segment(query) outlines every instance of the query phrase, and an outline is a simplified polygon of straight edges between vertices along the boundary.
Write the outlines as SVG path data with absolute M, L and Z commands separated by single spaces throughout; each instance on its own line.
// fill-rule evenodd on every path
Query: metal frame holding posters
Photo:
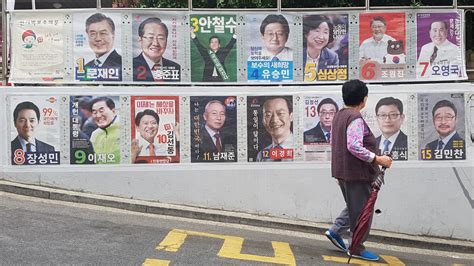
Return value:
M 343 81 L 348 79 L 349 57 L 350 50 L 349 47 L 349 14 L 332 14 L 328 15 L 324 14 L 309 14 L 303 16 L 303 58 L 304 82 L 314 82 L 316 83 L 330 81 Z
M 237 16 L 228 14 L 216 14 L 209 13 L 207 14 L 190 14 L 190 32 L 191 82 L 237 82 L 237 49 L 239 49 L 237 42 Z
M 179 41 L 182 37 L 182 33 L 188 38 L 188 34 L 179 31 L 179 18 L 178 14 L 172 13 L 134 13 L 132 23 L 133 62 L 133 82 L 140 82 L 154 83 L 167 82 L 180 82 L 182 77 L 182 68 L 186 51 L 184 43 Z
M 180 159 L 179 138 L 180 140 L 179 127 L 179 96 L 132 96 L 131 99 L 131 149 L 131 159 L 132 163 L 179 163 Z
M 397 12 L 364 12 L 350 11 L 342 13 L 310 12 L 299 15 L 290 12 L 273 14 L 245 13 L 241 15 L 227 13 L 159 12 L 122 12 L 97 10 L 93 12 L 51 12 L 45 13 L 13 12 L 11 17 L 12 41 L 12 71 L 11 82 L 28 83 L 133 83 L 137 84 L 174 83 L 228 83 L 247 82 L 252 83 L 269 82 L 289 84 L 310 83 L 341 83 L 345 80 L 357 78 L 372 82 L 424 81 L 437 80 L 462 80 L 467 78 L 465 60 L 463 56 L 464 45 L 462 24 L 464 17 L 462 10 L 450 10 L 441 11 L 419 10 Z M 150 31 L 143 37 L 139 37 L 139 24 L 152 17 L 156 17 L 168 28 L 168 34 L 166 38 L 157 23 L 148 24 L 148 28 L 154 27 L 154 31 Z M 150 51 L 149 57 L 140 56 L 143 51 Z M 373 36 L 386 38 L 378 43 Z M 86 21 L 93 30 L 86 32 Z M 43 27 L 52 21 L 56 25 Z M 314 59 L 307 64 L 307 58 Z
M 296 142 L 293 125 L 296 117 L 294 112 L 293 103 L 293 96 L 289 95 L 276 95 L 272 96 L 247 96 L 247 130 L 248 162 L 270 162 L 293 161 L 295 157 L 295 148 Z
M 74 61 L 74 80 L 79 81 L 98 81 L 102 82 L 113 81 L 122 81 L 122 59 L 123 49 L 129 49 L 122 47 L 122 17 L 121 13 L 104 12 L 95 12 L 91 13 L 77 13 L 73 14 L 73 36 L 74 43 L 73 47 Z
M 421 160 L 462 160 L 466 159 L 465 124 L 465 110 L 464 93 L 433 93 L 429 94 L 421 93 L 418 96 L 418 115 L 419 119 L 418 124 L 419 133 L 418 137 L 419 149 L 419 155 Z
M 54 96 L 34 96 L 26 95 L 24 96 L 10 96 L 8 100 L 10 111 L 8 115 L 10 123 L 10 138 L 11 161 L 12 165 L 53 165 L 60 164 L 60 119 L 60 115 L 65 115 L 59 113 L 60 106 L 59 99 Z
M 16 80 L 20 82 L 33 82 L 37 81 L 54 82 L 61 81 L 64 76 L 64 67 L 65 63 L 64 56 L 64 38 L 65 34 L 64 29 L 64 14 L 58 13 L 44 13 L 26 14 L 16 14 L 11 21 L 12 32 L 11 30 L 12 63 L 11 80 Z
M 454 79 L 461 78 L 463 74 L 463 58 L 461 48 L 462 39 L 461 18 L 461 14 L 457 12 L 445 12 L 441 13 L 437 12 L 435 13 L 417 13 L 417 74 L 417 78 L 428 79 L 430 80 L 443 79 L 450 77 Z
M 360 63 L 359 62 L 360 79 L 370 81 L 378 81 L 399 80 L 407 78 L 406 63 L 407 61 L 406 12 L 386 12 L 384 13 L 363 13 L 359 14 L 359 47 L 358 51 Z
M 191 162 L 237 162 L 237 103 L 236 96 L 190 96 L 190 124 Z

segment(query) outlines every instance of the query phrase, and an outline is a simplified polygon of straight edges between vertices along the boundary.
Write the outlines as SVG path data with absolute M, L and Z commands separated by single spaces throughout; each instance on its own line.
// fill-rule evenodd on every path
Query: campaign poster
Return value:
M 465 76 L 462 62 L 463 62 L 461 47 L 462 38 L 461 15 L 456 12 L 445 12 L 441 13 L 417 13 L 417 66 L 416 68 L 417 78 L 430 79 L 434 80 L 438 79 L 456 79 Z
M 191 82 L 236 82 L 237 78 L 237 34 L 236 30 L 237 24 L 236 19 L 236 15 L 210 14 L 190 14 L 191 62 Z
M 297 37 L 294 32 L 290 31 L 290 27 L 293 23 L 293 16 L 280 14 L 250 14 L 245 16 L 247 22 L 245 27 L 246 41 L 247 39 L 246 47 L 248 55 L 247 62 L 247 77 L 248 81 L 257 82 L 276 82 L 289 82 L 293 81 L 293 53 L 294 47 L 293 40 Z
M 120 101 L 118 96 L 92 96 L 71 96 L 70 101 L 70 116 L 71 164 L 119 164 L 121 160 L 121 134 L 120 119 L 119 115 L 120 111 Z
M 248 162 L 266 162 L 289 161 L 293 161 L 295 150 L 295 142 L 293 134 L 293 123 L 294 119 L 293 108 L 293 101 L 292 96 L 287 95 L 283 96 L 247 96 L 247 132 Z
M 62 80 L 64 75 L 64 20 L 63 15 L 58 13 L 54 14 L 47 13 L 33 14 L 22 14 L 13 14 L 12 20 L 11 41 L 12 62 L 11 77 L 12 82 L 18 81 L 31 82 L 45 81 L 49 82 Z
M 303 58 L 304 80 L 306 82 L 343 81 L 348 79 L 349 36 L 348 18 L 348 14 L 335 14 L 333 15 L 305 15 L 303 18 Z
M 8 121 L 13 121 L 10 131 L 11 151 L 11 159 L 12 165 L 56 165 L 60 164 L 60 116 L 59 109 L 60 107 L 59 98 L 52 96 L 29 96 L 11 96 L 9 101 L 10 105 L 10 113 Z
M 466 159 L 465 131 L 465 126 L 464 93 L 434 93 L 432 94 L 418 94 L 418 118 L 419 116 L 418 126 L 419 152 L 421 160 L 462 160 Z
M 332 122 L 335 115 L 344 105 L 340 94 L 318 94 L 316 95 L 308 95 L 304 97 L 303 124 L 303 128 L 304 132 L 303 137 L 305 156 L 305 161 L 327 161 L 331 160 L 331 144 L 330 146 Z
M 169 82 L 180 82 L 181 78 L 181 66 L 183 63 L 185 47 L 182 43 L 178 43 L 178 36 L 184 33 L 178 31 L 178 27 L 180 23 L 178 15 L 161 13 L 146 14 L 133 14 L 132 30 L 133 54 L 133 81 L 138 82 L 148 82 L 152 83 Z
M 104 13 L 98 12 L 96 13 L 73 13 L 73 28 L 74 72 L 76 81 L 122 81 L 122 49 L 121 44 L 122 36 L 121 25 L 121 13 Z
M 361 79 L 369 81 L 374 80 L 387 81 L 394 80 L 398 80 L 406 78 L 406 54 L 407 49 L 406 36 L 406 21 L 404 12 L 385 13 L 361 13 L 359 16 L 359 66 Z
M 361 112 L 362 115 L 367 124 L 376 138 L 376 146 L 380 155 L 390 155 L 393 160 L 399 160 L 401 161 L 408 160 L 408 145 L 410 137 L 408 133 L 410 117 L 411 114 L 407 113 L 408 95 L 406 94 L 392 94 L 387 93 L 383 94 L 371 94 L 367 101 L 366 106 Z
M 132 163 L 179 163 L 180 159 L 179 142 L 180 133 L 179 130 L 179 96 L 131 96 L 131 136 L 132 140 L 131 145 L 131 159 Z
M 191 96 L 190 101 L 191 133 L 191 162 L 204 162 L 208 163 L 217 162 L 237 162 L 237 105 L 236 96 Z

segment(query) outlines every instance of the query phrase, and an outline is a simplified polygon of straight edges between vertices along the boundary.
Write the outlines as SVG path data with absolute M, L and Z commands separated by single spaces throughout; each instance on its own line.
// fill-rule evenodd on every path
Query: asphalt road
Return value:
M 337 251 L 324 236 L 280 230 L 196 220 L 139 213 L 103 207 L 33 198 L 0 192 L 0 265 L 63 265 L 67 264 L 120 265 L 308 265 L 346 265 L 347 257 L 344 253 Z M 367 242 L 368 247 L 384 258 L 376 264 L 354 259 L 350 262 L 358 265 L 474 265 L 474 256 L 414 248 L 397 247 Z

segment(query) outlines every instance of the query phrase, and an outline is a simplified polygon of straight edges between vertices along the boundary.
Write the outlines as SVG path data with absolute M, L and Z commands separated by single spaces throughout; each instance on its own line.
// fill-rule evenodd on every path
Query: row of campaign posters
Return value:
M 316 93 L 303 95 L 189 96 L 128 96 L 110 95 L 38 96 L 8 95 L 9 135 L 12 165 L 96 164 L 165 163 L 181 163 L 183 153 L 189 153 L 188 163 L 241 162 L 318 161 L 327 162 L 331 159 L 330 136 L 333 116 L 344 106 L 340 93 Z M 465 113 L 474 110 L 474 103 L 465 100 L 473 95 L 458 93 L 429 93 L 407 94 L 371 94 L 362 115 L 376 137 L 380 154 L 392 154 L 393 159 L 398 161 L 421 160 L 466 160 L 466 145 L 474 141 L 467 132 L 474 130 L 466 128 Z M 298 160 L 297 150 L 303 150 L 303 156 Z M 61 158 L 69 158 L 66 162 Z M 243 151 L 243 157 L 238 156 Z
M 228 14 L 175 12 L 126 13 L 122 12 L 32 13 L 13 13 L 11 22 L 12 50 L 12 62 L 11 81 L 20 83 L 57 82 L 118 82 L 154 84 L 188 82 L 249 82 L 340 83 L 346 80 L 357 78 L 368 81 L 398 82 L 402 80 L 455 80 L 466 79 L 462 22 L 463 10 L 423 11 L 368 13 L 363 12 L 329 13 Z

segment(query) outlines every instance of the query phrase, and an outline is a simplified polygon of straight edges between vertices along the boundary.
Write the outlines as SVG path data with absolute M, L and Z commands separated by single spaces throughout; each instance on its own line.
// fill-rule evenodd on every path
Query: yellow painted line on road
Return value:
M 185 241 L 188 235 L 197 236 L 220 239 L 224 240 L 222 247 L 217 255 L 224 258 L 236 259 L 254 261 L 287 265 L 296 265 L 296 261 L 289 244 L 284 242 L 271 241 L 274 252 L 274 257 L 246 254 L 241 253 L 242 247 L 244 242 L 244 238 L 235 236 L 212 234 L 203 232 L 189 231 L 173 229 L 157 247 L 156 249 L 172 252 L 177 252 Z
M 386 265 L 394 266 L 404 266 L 405 264 L 396 257 L 383 255 L 379 255 L 386 263 L 373 262 L 359 259 L 353 258 L 350 260 L 350 264 L 353 264 L 367 266 L 388 266 Z M 348 259 L 348 257 L 327 256 L 323 255 L 323 259 L 326 261 L 342 263 L 347 263 Z
M 169 265 L 171 261 L 166 260 L 154 259 L 146 259 L 142 266 L 169 266 Z

